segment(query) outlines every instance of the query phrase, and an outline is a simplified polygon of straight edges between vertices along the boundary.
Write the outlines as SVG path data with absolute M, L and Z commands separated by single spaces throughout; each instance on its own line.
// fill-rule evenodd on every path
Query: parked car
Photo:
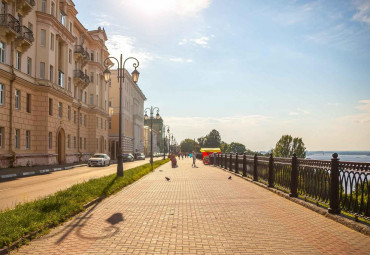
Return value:
M 110 158 L 107 154 L 99 153 L 95 153 L 88 161 L 88 165 L 89 167 L 94 166 L 103 166 L 110 165 Z
M 135 153 L 134 157 L 135 157 L 136 160 L 145 160 L 145 157 L 144 153 Z
M 124 162 L 130 161 L 130 162 L 134 161 L 134 156 L 130 153 L 124 153 L 122 156 Z

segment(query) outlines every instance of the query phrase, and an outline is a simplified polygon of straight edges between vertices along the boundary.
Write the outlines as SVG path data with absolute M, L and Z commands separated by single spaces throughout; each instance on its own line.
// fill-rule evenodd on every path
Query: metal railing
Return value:
M 320 203 L 328 205 L 330 213 L 338 214 L 341 210 L 370 219 L 370 163 L 350 162 L 341 162 L 335 152 L 331 161 L 299 159 L 295 156 L 291 158 L 275 158 L 271 155 L 270 157 L 254 156 L 243 154 L 215 154 L 215 158 L 211 160 L 211 164 L 242 175 L 250 178 L 256 181 L 264 183 L 271 187 L 279 189 L 285 192 L 289 192 L 291 197 L 296 197 L 301 196 L 318 204 Z M 202 154 L 197 154 L 197 159 L 202 159 Z
M 89 76 L 85 74 L 82 70 L 74 70 L 74 78 L 77 78 L 82 80 L 87 83 L 89 83 Z
M 9 14 L 0 14 L 0 26 L 3 26 L 8 27 L 15 31 L 17 34 L 19 31 L 20 23 L 13 15 Z
M 19 26 L 18 29 L 19 34 L 18 38 L 27 40 L 28 41 L 31 43 L 34 42 L 34 38 L 32 30 L 31 31 L 28 27 L 24 26 Z
M 75 53 L 79 53 L 82 54 L 83 58 L 87 60 L 89 59 L 89 53 L 86 51 L 82 45 L 75 45 L 74 51 Z

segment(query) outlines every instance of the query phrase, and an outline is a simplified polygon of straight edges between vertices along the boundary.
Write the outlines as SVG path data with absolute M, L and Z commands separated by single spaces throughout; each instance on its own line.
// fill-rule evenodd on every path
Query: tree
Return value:
M 277 157 L 292 157 L 295 152 L 298 158 L 305 158 L 306 156 L 306 149 L 304 144 L 302 138 L 292 138 L 292 136 L 288 135 L 283 135 L 277 143 L 273 152 L 274 156 Z
M 221 152 L 223 153 L 227 153 L 229 149 L 229 147 L 230 145 L 223 141 L 221 141 L 220 148 Z
M 246 150 L 246 149 L 245 145 L 244 145 L 240 143 L 232 142 L 229 147 L 228 150 L 228 152 L 236 153 L 241 154 L 245 152 Z
M 205 138 L 204 145 L 204 147 L 209 148 L 219 148 L 221 144 L 221 138 L 219 132 L 217 130 L 213 129 Z
M 198 143 L 197 143 L 192 139 L 188 138 L 186 139 L 180 143 L 180 148 L 181 152 L 191 153 L 194 149 L 197 151 L 199 151 L 199 147 L 200 147 Z

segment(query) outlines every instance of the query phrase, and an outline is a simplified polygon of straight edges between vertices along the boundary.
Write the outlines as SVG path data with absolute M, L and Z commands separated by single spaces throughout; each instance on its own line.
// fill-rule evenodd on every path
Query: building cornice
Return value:
M 70 43 L 74 43 L 76 39 L 69 30 L 58 21 L 54 16 L 43 12 L 37 11 L 36 10 L 37 22 L 39 22 L 50 25 L 57 29 L 58 31 L 59 36 L 63 39 L 70 42 Z

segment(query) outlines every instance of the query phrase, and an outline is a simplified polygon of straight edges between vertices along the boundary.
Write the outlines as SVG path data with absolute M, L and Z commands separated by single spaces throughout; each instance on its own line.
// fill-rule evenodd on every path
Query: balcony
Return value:
M 14 40 L 17 36 L 19 31 L 20 24 L 18 20 L 13 16 L 10 14 L 0 14 L 0 38 L 8 43 L 9 43 Z
M 74 70 L 74 83 L 78 86 L 79 86 L 83 89 L 84 89 L 88 86 L 89 82 L 89 78 L 88 75 L 84 74 L 83 71 L 79 70 Z
M 17 0 L 17 5 L 16 3 L 17 10 L 22 16 L 26 16 L 33 8 L 35 5 L 35 0 Z
M 74 54 L 75 60 L 81 62 L 82 67 L 86 65 L 89 60 L 89 53 L 84 49 L 82 45 L 75 45 Z
M 29 49 L 34 41 L 33 33 L 30 29 L 25 26 L 19 26 L 18 29 L 18 35 L 16 41 L 16 48 L 22 52 L 24 52 Z

